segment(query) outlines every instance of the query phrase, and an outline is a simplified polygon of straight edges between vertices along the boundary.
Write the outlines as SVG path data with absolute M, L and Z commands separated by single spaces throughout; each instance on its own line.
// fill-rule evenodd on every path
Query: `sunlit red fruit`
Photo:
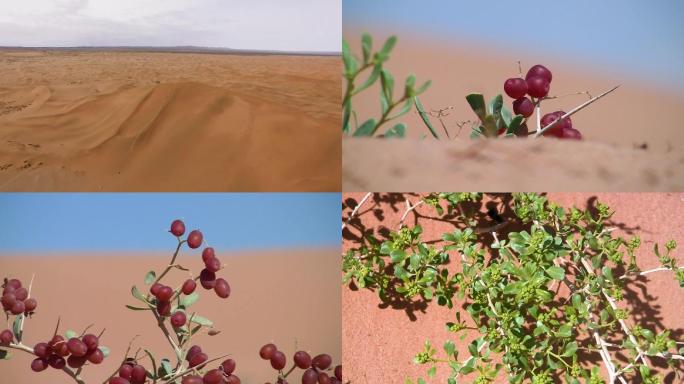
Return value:
M 0 334 L 0 345 L 8 345 L 13 341 L 14 337 L 13 333 L 9 330 L 3 330 Z
M 546 80 L 548 83 L 552 83 L 552 74 L 550 70 L 543 65 L 537 64 L 530 68 L 527 73 L 525 79 L 527 80 L 533 77 L 540 77 Z
M 200 283 L 204 289 L 205 289 L 209 290 L 214 288 L 216 280 L 216 276 L 215 273 L 205 268 L 200 273 Z
M 230 287 L 228 283 L 225 279 L 221 278 L 217 278 L 215 282 L 214 289 L 217 295 L 221 298 L 228 298 L 230 294 Z
M 174 220 L 171 225 L 170 231 L 174 236 L 178 237 L 182 236 L 185 232 L 185 225 L 183 221 L 179 220 Z
M 203 234 L 198 230 L 194 230 L 189 233 L 189 234 L 187 238 L 187 243 L 190 248 L 195 249 L 200 247 L 202 243 L 203 239 Z
M 526 80 L 521 78 L 510 78 L 505 81 L 504 86 L 504 90 L 506 94 L 510 97 L 514 99 L 519 99 L 523 97 L 527 94 L 528 90 L 528 86 Z
M 534 111 L 534 103 L 530 99 L 526 97 L 519 98 L 521 99 L 516 99 L 513 103 L 513 110 L 516 115 L 521 115 L 525 117 L 528 117 L 532 115 Z
M 2 296 L 0 298 L 0 303 L 2 304 L 3 310 L 12 314 L 13 315 L 18 315 L 23 314 L 28 315 L 35 311 L 37 306 L 37 302 L 35 298 L 30 298 L 28 290 L 24 287 L 22 285 L 21 281 L 17 279 L 8 279 L 3 286 Z
M 172 315 L 170 320 L 173 327 L 175 328 L 179 328 L 185 325 L 187 319 L 185 313 L 181 311 L 177 311 Z
M 270 343 L 261 347 L 260 351 L 259 352 L 260 357 L 265 360 L 269 360 L 277 350 L 277 348 L 274 344 Z
M 311 365 L 312 360 L 310 356 L 307 352 L 303 351 L 297 351 L 294 355 L 294 361 L 296 366 L 302 369 L 306 369 L 310 367 Z
M 189 279 L 184 282 L 184 283 L 181 289 L 182 293 L 185 295 L 189 295 L 193 293 L 195 291 L 196 287 L 196 283 L 193 279 Z
M 332 359 L 330 355 L 326 354 L 322 354 L 315 356 L 312 360 L 312 366 L 321 370 L 325 370 L 329 368 L 330 367 L 332 363 Z
M 37 358 L 32 361 L 31 365 L 31 369 L 35 372 L 40 372 L 44 370 L 48 367 L 48 363 L 47 359 L 41 358 Z
M 232 359 L 226 359 L 228 360 L 223 361 L 221 365 L 221 366 L 223 370 L 226 374 L 232 374 L 235 370 L 236 366 L 236 362 Z
M 550 84 L 545 78 L 538 76 L 533 76 L 526 80 L 528 87 L 527 93 L 531 96 L 537 98 L 542 98 L 547 96 L 550 90 Z
M 270 359 L 271 366 L 275 369 L 277 370 L 281 370 L 285 367 L 286 363 L 286 357 L 284 353 L 276 350 L 272 355 Z

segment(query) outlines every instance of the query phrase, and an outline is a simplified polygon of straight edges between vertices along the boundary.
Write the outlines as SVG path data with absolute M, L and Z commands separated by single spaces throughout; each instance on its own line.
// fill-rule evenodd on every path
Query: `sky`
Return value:
M 341 48 L 341 0 L 61 0 L 0 0 L 0 46 L 196 46 L 262 50 L 339 52 Z
M 386 29 L 398 34 L 418 32 L 423 35 L 466 40 L 485 47 L 515 51 L 531 50 L 545 52 L 573 61 L 601 66 L 604 70 L 622 72 L 679 88 L 684 86 L 684 1 L 678 0 L 603 0 L 547 1 L 529 0 L 481 2 L 477 1 L 425 0 L 418 2 L 407 0 L 344 0 L 343 15 L 345 31 Z
M 208 244 L 219 250 L 251 250 L 306 247 L 338 247 L 340 243 L 340 213 L 341 195 L 337 193 L 231 193 L 221 194 L 203 193 L 199 194 L 153 193 L 2 193 L 0 197 L 0 253 L 42 252 L 55 253 L 73 251 L 77 252 L 98 251 L 167 251 L 175 249 L 177 242 L 168 231 L 173 220 L 182 219 L 186 225 L 186 234 L 195 229 L 202 231 Z

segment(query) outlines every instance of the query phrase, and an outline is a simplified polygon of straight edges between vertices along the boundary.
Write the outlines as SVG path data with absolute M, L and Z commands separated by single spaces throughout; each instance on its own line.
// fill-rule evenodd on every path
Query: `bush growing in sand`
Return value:
M 532 193 L 489 196 L 496 204 L 505 207 L 506 218 L 495 207 L 483 212 L 476 208 L 482 201 L 484 195 L 477 193 L 435 193 L 423 196 L 415 205 L 408 204 L 399 229 L 390 233 L 385 241 L 370 235 L 365 236 L 360 245 L 343 255 L 344 282 L 376 291 L 384 302 L 399 297 L 409 301 L 418 298 L 454 309 L 456 300 L 466 311 L 456 310 L 453 318 L 444 320 L 446 329 L 468 345 L 469 356 L 459 356 L 455 342 L 447 341 L 439 350 L 426 340 L 423 351 L 416 354 L 414 363 L 428 366 L 427 377 L 434 377 L 438 369 L 448 369 L 449 383 L 466 382 L 486 383 L 505 375 L 511 383 L 547 384 L 562 381 L 569 383 L 605 383 L 601 375 L 601 364 L 609 383 L 642 382 L 652 384 L 664 381 L 652 368 L 668 366 L 679 376 L 674 364 L 684 359 L 684 342 L 675 340 L 671 329 L 657 333 L 647 326 L 628 324 L 628 317 L 639 310 L 625 300 L 630 284 L 650 273 L 661 273 L 663 278 L 674 278 L 684 288 L 684 266 L 678 266 L 672 252 L 677 248 L 674 240 L 653 249 L 663 267 L 650 270 L 640 270 L 635 252 L 641 245 L 640 237 L 623 238 L 615 235 L 609 221 L 613 213 L 607 205 L 599 203 L 592 209 L 562 208 L 541 195 Z M 432 239 L 422 239 L 422 227 L 402 224 L 408 213 L 421 205 L 433 206 L 440 218 L 455 222 L 457 229 L 443 235 L 437 246 Z M 344 225 L 351 221 L 365 199 L 355 209 Z M 450 258 L 456 256 L 461 263 L 450 266 Z M 601 358 L 594 360 L 586 358 L 592 354 Z
M 192 310 L 192 305 L 200 298 L 196 290 L 198 281 L 203 289 L 214 292 L 221 299 L 228 299 L 231 292 L 229 283 L 223 278 L 216 276 L 223 268 L 212 247 L 205 247 L 202 251 L 202 257 L 205 267 L 195 278 L 188 269 L 175 261 L 184 244 L 193 249 L 200 248 L 204 243 L 203 234 L 198 230 L 193 230 L 183 239 L 186 230 L 183 221 L 175 220 L 168 231 L 177 238 L 178 243 L 169 263 L 158 273 L 152 269 L 144 276 L 144 283 L 149 286 L 149 293 L 144 293 L 135 286 L 131 288 L 132 297 L 140 303 L 125 306 L 132 311 L 149 312 L 171 347 L 174 361 L 167 358 L 157 358 L 156 353 L 144 348 L 131 353 L 132 339 L 124 355 L 121 364 L 102 382 L 112 384 L 173 383 L 190 384 L 239 384 L 241 379 L 235 374 L 236 362 L 227 355 L 210 358 L 194 341 L 199 334 L 205 332 L 211 337 L 220 333 L 213 328 L 213 322 Z M 30 367 L 35 373 L 51 368 L 61 370 L 77 383 L 86 384 L 80 374 L 90 366 L 99 364 L 110 355 L 110 350 L 100 343 L 104 330 L 97 335 L 88 332 L 88 327 L 81 334 L 68 329 L 63 335 L 59 333 L 59 322 L 49 339 L 31 346 L 25 343 L 24 322 L 36 314 L 38 301 L 30 295 L 33 281 L 24 289 L 21 280 L 4 278 L 2 305 L 8 321 L 13 327 L 0 332 L 0 359 L 7 360 L 11 358 L 10 350 L 22 351 L 36 356 Z M 318 356 L 305 368 L 315 372 L 319 383 L 341 383 L 341 365 L 334 368 L 329 355 L 324 354 L 329 360 L 325 366 L 318 364 Z M 287 384 L 286 378 L 294 369 L 284 372 L 285 358 L 282 352 L 278 352 L 277 365 L 272 362 L 277 384 Z M 174 287 L 163 284 L 164 277 L 173 269 L 185 271 L 192 276 Z M 307 352 L 297 351 L 295 357 Z

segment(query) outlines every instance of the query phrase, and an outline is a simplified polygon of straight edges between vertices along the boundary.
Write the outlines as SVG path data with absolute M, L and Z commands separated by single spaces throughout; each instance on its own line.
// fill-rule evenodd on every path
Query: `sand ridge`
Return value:
M 340 114 L 337 99 L 340 93 L 338 57 L 209 55 L 171 53 L 40 51 L 25 52 L 0 51 L 2 70 L 0 74 L 0 190 L 134 190 L 215 191 L 238 190 L 339 190 L 340 137 L 337 130 Z

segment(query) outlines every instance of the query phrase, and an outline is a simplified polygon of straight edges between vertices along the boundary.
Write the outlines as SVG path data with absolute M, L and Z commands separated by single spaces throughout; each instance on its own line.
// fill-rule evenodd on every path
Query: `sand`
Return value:
M 0 191 L 334 191 L 340 188 L 340 142 L 339 131 L 340 59 L 335 56 L 229 55 L 210 54 L 112 51 L 13 50 L 5 49 L 0 51 Z
M 193 307 L 202 315 L 214 321 L 216 328 L 222 332 L 216 336 L 200 335 L 195 338 L 210 358 L 229 353 L 237 362 L 236 373 L 244 383 L 262 383 L 276 379 L 269 362 L 260 359 L 257 352 L 263 344 L 273 341 L 287 354 L 288 368 L 296 347 L 316 354 L 326 352 L 331 354 L 336 364 L 341 360 L 341 326 L 339 272 L 340 263 L 337 249 L 312 249 L 217 254 L 227 268 L 218 274 L 225 277 L 231 285 L 231 297 L 222 301 L 211 291 L 205 291 L 198 286 L 201 298 Z M 106 328 L 101 342 L 112 350 L 111 355 L 99 366 L 86 367 L 82 373 L 87 383 L 101 383 L 119 364 L 131 337 L 141 335 L 134 341 L 134 348 L 149 346 L 157 357 L 172 357 L 173 353 L 150 313 L 129 311 L 123 305 L 136 303 L 129 293 L 133 284 L 143 287 L 143 277 L 151 265 L 160 266 L 169 261 L 165 256 L 148 254 L 109 255 L 93 253 L 88 255 L 0 255 L 0 275 L 10 274 L 28 282 L 34 272 L 36 276 L 32 292 L 39 302 L 36 316 L 26 322 L 24 340 L 30 346 L 51 336 L 59 315 L 63 330 L 72 329 L 79 332 L 91 323 L 96 332 Z M 37 374 L 29 370 L 31 356 L 15 350 L 13 360 L 0 362 L 0 376 L 3 383 L 49 384 L 73 382 L 62 372 L 51 369 Z M 198 271 L 202 262 L 198 254 L 179 259 L 183 264 Z M 174 282 L 181 282 L 187 277 L 186 272 L 175 271 L 169 274 Z M 293 373 L 291 382 L 299 382 L 299 377 Z
M 496 51 L 483 45 L 476 46 L 459 39 L 449 40 L 409 34 L 396 29 L 399 40 L 387 66 L 400 83 L 411 73 L 416 74 L 419 83 L 431 79 L 433 85 L 421 98 L 426 110 L 435 110 L 452 107 L 444 120 L 452 139 L 445 145 L 433 139 L 415 111 L 398 120 L 407 123 L 409 140 L 402 143 L 376 141 L 377 147 L 353 138 L 345 138 L 343 144 L 343 191 L 404 191 L 451 190 L 460 185 L 469 190 L 481 189 L 503 191 L 519 188 L 528 190 L 621 191 L 680 190 L 684 184 L 684 143 L 681 139 L 681 109 L 684 104 L 684 94 L 679 90 L 668 89 L 607 69 L 532 52 Z M 552 96 L 587 91 L 595 95 L 620 84 L 616 91 L 573 116 L 573 126 L 581 131 L 585 139 L 582 143 L 548 140 L 533 145 L 522 140 L 506 143 L 470 144 L 468 123 L 459 133 L 458 124 L 477 119 L 465 100 L 468 93 L 483 93 L 487 99 L 503 92 L 503 81 L 518 74 L 518 59 L 525 68 L 541 62 L 553 71 Z M 360 122 L 379 116 L 380 106 L 377 88 L 371 88 L 354 101 Z M 563 109 L 567 111 L 589 99 L 586 95 L 574 95 L 546 101 L 542 113 Z M 359 52 L 360 30 L 354 26 L 345 26 L 345 37 L 350 43 L 354 52 Z M 390 33 L 381 31 L 373 33 L 377 46 Z M 438 121 L 433 119 L 439 133 L 445 137 Z M 385 175 L 389 168 L 401 177 Z M 510 109 L 512 100 L 504 95 L 505 101 Z M 473 185 L 473 175 L 479 176 Z
M 408 306 L 397 303 L 393 306 L 383 305 L 376 293 L 363 289 L 356 291 L 345 285 L 342 290 L 343 359 L 346 377 L 355 384 L 376 383 L 403 383 L 406 378 L 426 377 L 427 366 L 415 366 L 412 361 L 415 354 L 422 350 L 424 341 L 429 338 L 438 348 L 448 339 L 455 341 L 461 356 L 468 356 L 467 342 L 460 342 L 444 329 L 444 323 L 454 319 L 454 311 L 431 303 L 424 306 L 419 303 Z M 618 234 L 638 234 L 643 242 L 637 256 L 638 264 L 644 269 L 659 267 L 659 262 L 652 252 L 654 242 L 662 243 L 673 238 L 680 244 L 684 244 L 684 193 L 659 194 L 551 193 L 549 199 L 563 205 L 584 208 L 596 198 L 616 210 L 613 220 Z M 684 294 L 672 275 L 666 273 L 647 275 L 644 284 L 631 285 L 632 293 L 626 296 L 635 307 L 627 323 L 638 322 L 662 330 L 666 327 L 674 330 L 679 340 L 684 332 L 684 309 L 681 305 Z M 360 216 L 343 233 L 343 250 L 353 247 L 362 227 L 369 231 L 384 228 L 396 229 L 405 210 L 407 198 L 414 205 L 420 197 L 415 194 L 394 194 L 378 193 L 359 210 Z M 416 209 L 417 215 L 409 213 L 405 222 L 410 225 L 418 223 L 422 226 L 425 240 L 441 238 L 441 234 L 454 228 L 449 221 L 439 220 L 431 207 L 421 206 Z M 347 218 L 351 211 L 362 198 L 364 193 L 343 194 L 343 218 Z M 432 383 L 444 383 L 447 371 L 441 367 Z M 684 256 L 680 249 L 675 255 L 680 265 L 684 263 Z M 666 384 L 679 382 L 672 375 L 667 375 Z M 497 383 L 507 383 L 507 379 L 503 376 Z M 467 377 L 463 382 L 471 382 L 475 378 Z

